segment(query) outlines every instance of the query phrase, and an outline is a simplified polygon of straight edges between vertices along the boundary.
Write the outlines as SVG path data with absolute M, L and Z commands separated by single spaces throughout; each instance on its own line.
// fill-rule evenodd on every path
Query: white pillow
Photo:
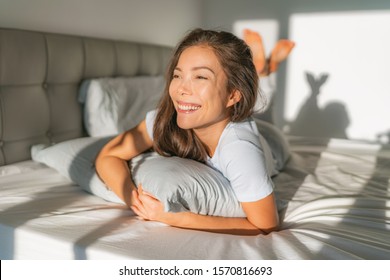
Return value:
M 82 82 L 79 92 L 79 102 L 84 103 L 84 124 L 87 131 L 90 136 L 95 137 L 115 135 L 127 130 L 135 126 L 144 119 L 147 112 L 155 109 L 161 96 L 165 86 L 165 79 L 161 76 L 137 76 L 135 77 L 101 78 L 88 80 Z
M 241 217 L 245 215 L 227 179 L 218 172 L 208 166 L 192 160 L 175 157 L 166 158 L 153 153 L 145 153 L 133 159 L 130 164 L 132 171 L 133 179 L 136 184 L 142 183 L 144 189 L 152 194 L 162 201 L 167 211 L 190 211 L 196 213 L 219 216 L 236 217 Z M 46 164 L 53 168 L 87 191 L 109 201 L 122 203 L 117 196 L 104 185 L 95 172 L 94 161 L 97 154 L 110 137 L 102 138 L 86 137 L 66 141 L 52 146 L 36 145 L 31 148 L 32 160 Z

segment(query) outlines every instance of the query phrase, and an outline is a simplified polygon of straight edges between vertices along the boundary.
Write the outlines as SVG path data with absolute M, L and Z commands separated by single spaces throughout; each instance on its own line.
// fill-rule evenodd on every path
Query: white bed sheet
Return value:
M 265 236 L 245 237 L 173 228 L 160 223 L 139 221 L 131 211 L 120 205 L 109 203 L 86 193 L 52 169 L 31 161 L 0 167 L 0 259 L 7 259 L 390 259 L 390 147 L 354 141 L 290 138 L 293 156 L 286 169 L 274 179 L 282 220 L 281 230 Z

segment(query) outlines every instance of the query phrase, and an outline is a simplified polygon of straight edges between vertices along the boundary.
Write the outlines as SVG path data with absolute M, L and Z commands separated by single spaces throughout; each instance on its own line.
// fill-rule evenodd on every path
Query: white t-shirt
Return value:
M 221 136 L 213 157 L 207 159 L 207 165 L 221 172 L 229 181 L 237 197 L 240 202 L 250 202 L 259 200 L 271 194 L 273 190 L 273 183 L 270 177 L 277 173 L 271 151 L 266 141 L 260 134 L 255 123 L 252 119 L 248 119 L 242 122 L 230 122 L 225 128 Z M 146 127 L 149 135 L 153 140 L 153 128 L 156 111 L 151 111 L 146 116 Z

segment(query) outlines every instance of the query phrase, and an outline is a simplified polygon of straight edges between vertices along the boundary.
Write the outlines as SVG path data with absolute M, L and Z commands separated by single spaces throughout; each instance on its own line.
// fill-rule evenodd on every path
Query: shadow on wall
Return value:
M 311 93 L 300 109 L 295 120 L 287 124 L 287 133 L 291 135 L 295 135 L 312 137 L 341 138 L 347 139 L 348 138 L 346 130 L 350 123 L 350 119 L 345 105 L 339 102 L 334 102 L 328 103 L 322 110 L 318 106 L 318 97 L 320 94 L 320 89 L 329 78 L 329 74 L 322 74 L 317 80 L 312 73 L 306 71 L 306 78 L 311 90 Z

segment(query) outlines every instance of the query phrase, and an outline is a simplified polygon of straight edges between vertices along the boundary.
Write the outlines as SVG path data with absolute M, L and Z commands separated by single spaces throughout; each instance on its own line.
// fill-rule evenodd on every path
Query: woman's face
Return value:
M 184 50 L 180 57 L 172 78 L 169 88 L 169 93 L 177 112 L 177 123 L 180 128 L 185 129 L 194 129 L 195 131 L 203 129 L 208 129 L 220 126 L 224 128 L 229 121 L 229 112 L 228 107 L 239 101 L 234 99 L 232 94 L 227 93 L 227 78 L 217 57 L 211 47 L 206 46 L 193 46 Z

